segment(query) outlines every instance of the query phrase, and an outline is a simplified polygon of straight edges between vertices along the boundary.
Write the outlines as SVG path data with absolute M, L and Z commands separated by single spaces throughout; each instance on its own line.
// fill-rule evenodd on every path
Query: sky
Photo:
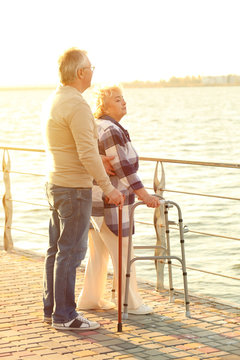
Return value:
M 240 0 L 63 0 L 0 0 L 0 87 L 13 86 L 43 86 L 54 85 L 58 83 L 57 59 L 67 49 L 74 46 L 86 50 L 92 63 L 96 68 L 93 79 L 94 83 L 114 83 L 126 81 L 143 80 L 158 81 L 162 79 L 168 80 L 172 75 L 177 77 L 240 74 L 240 48 L 239 43 L 240 25 L 239 16 Z

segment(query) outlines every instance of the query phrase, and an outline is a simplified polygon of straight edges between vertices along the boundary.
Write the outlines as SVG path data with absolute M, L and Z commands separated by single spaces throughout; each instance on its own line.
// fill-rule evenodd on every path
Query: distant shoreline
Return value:
M 230 75 L 216 76 L 192 76 L 178 77 L 172 76 L 168 81 L 164 80 L 161 80 L 157 82 L 151 81 L 138 81 L 138 80 L 130 82 L 122 82 L 123 87 L 128 88 L 134 87 L 141 88 L 141 87 L 148 88 L 158 88 L 181 87 L 204 87 L 215 86 L 213 87 L 220 86 L 240 86 L 240 75 L 228 74 Z
M 124 89 L 125 88 L 180 88 L 201 87 L 235 87 L 240 86 L 240 83 L 232 84 L 205 84 L 185 85 L 167 85 L 163 86 L 157 85 L 136 85 L 129 83 L 121 83 Z M 55 86 L 51 86 L 47 87 L 47 86 L 40 87 L 34 86 L 36 87 L 4 87 L 0 87 L 0 91 L 12 91 L 41 90 L 52 90 L 56 89 L 57 85 Z
M 155 85 L 154 84 L 136 85 L 129 83 L 122 83 L 122 86 L 125 88 L 182 88 L 189 87 L 187 88 L 194 87 L 231 87 L 240 86 L 240 83 L 230 84 L 185 84 L 187 85 L 179 84 L 179 85 L 177 84 Z
M 137 80 L 129 82 L 121 82 L 121 85 L 125 88 L 157 88 L 196 87 L 217 87 L 240 86 L 240 75 L 228 74 L 230 75 L 216 76 L 186 76 L 182 78 L 173 76 L 169 80 L 151 81 L 145 81 Z M 53 85 L 31 86 L 6 86 L 0 87 L 0 91 L 17 90 L 49 90 L 54 89 L 59 85 L 57 84 Z M 99 86 L 99 84 L 93 84 L 93 86 Z

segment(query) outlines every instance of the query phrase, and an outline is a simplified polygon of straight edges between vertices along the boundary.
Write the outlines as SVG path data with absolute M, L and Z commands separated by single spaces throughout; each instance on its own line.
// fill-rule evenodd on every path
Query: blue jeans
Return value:
M 53 184 L 47 184 L 46 187 L 47 198 L 50 205 L 51 215 L 49 226 L 49 245 L 45 259 L 44 270 L 44 291 L 43 295 L 44 313 L 47 316 L 53 316 L 54 322 L 58 323 L 67 322 L 75 318 L 78 314 L 76 311 L 75 292 L 76 269 L 84 258 L 87 250 L 88 234 L 92 203 L 92 192 L 91 188 L 72 188 L 57 186 Z

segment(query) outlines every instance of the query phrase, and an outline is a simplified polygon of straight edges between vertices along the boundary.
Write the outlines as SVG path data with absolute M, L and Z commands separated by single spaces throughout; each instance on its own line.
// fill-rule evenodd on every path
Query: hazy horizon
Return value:
M 44 88 L 48 89 L 55 88 L 59 85 L 59 81 L 54 84 L 40 84 L 33 85 L 35 84 L 27 85 L 19 85 L 1 86 L 0 84 L 0 88 L 1 90 L 16 89 L 44 89 Z M 174 75 L 173 75 L 168 79 L 162 79 L 153 81 L 151 80 L 145 80 L 137 79 L 130 81 L 121 81 L 117 83 L 128 84 L 133 84 L 138 82 L 141 83 L 150 83 L 157 84 L 165 81 L 167 83 L 169 82 L 171 78 L 184 79 L 188 77 L 190 78 L 194 77 L 197 78 L 201 75 L 186 75 L 182 77 L 178 77 Z M 212 78 L 217 78 L 229 76 L 235 76 L 240 77 L 240 74 L 236 74 L 230 73 L 232 74 L 211 75 L 205 75 L 200 77 L 203 78 Z M 92 87 L 101 85 L 101 83 L 98 83 L 92 82 Z M 217 84 L 220 85 L 221 87 L 221 84 Z

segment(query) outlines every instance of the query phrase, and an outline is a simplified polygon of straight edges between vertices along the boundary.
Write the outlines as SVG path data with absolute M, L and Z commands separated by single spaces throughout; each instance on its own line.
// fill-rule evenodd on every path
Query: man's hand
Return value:
M 113 204 L 117 205 L 115 206 L 120 206 L 121 210 L 122 209 L 124 202 L 124 197 L 122 193 L 118 190 L 115 187 L 115 189 L 111 191 L 107 198 L 108 199 L 108 203 Z
M 102 161 L 106 171 L 108 175 L 115 175 L 114 169 L 113 168 L 111 164 L 111 160 L 115 159 L 114 158 L 114 156 L 109 156 L 101 155 Z

